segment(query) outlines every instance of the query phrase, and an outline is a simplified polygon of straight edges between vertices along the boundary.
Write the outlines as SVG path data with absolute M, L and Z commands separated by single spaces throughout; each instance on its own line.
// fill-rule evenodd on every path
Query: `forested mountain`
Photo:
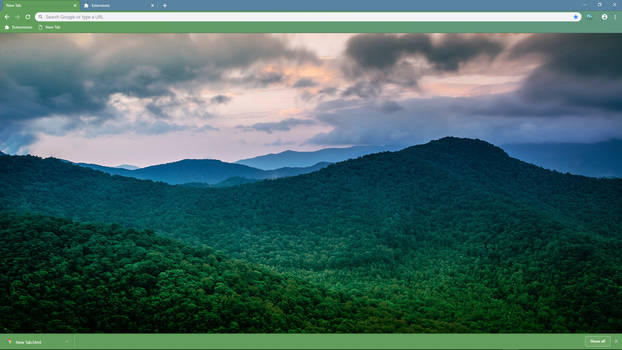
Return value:
M 271 179 L 299 175 L 315 171 L 325 167 L 330 163 L 318 163 L 312 166 L 301 168 L 289 167 L 266 171 L 243 165 L 223 162 L 218 160 L 206 159 L 187 159 L 180 161 L 141 168 L 132 170 L 118 167 L 108 167 L 94 164 L 78 163 L 78 165 L 107 173 L 113 175 L 119 175 L 141 179 L 165 182 L 169 184 L 202 183 L 211 184 L 215 184 L 223 182 L 228 179 L 235 177 L 243 178 L 252 180 Z
M 391 331 L 424 331 L 426 325 L 440 327 L 439 323 L 422 321 L 408 325 L 396 312 L 377 302 L 327 291 L 300 280 L 284 277 L 252 264 L 229 259 L 207 247 L 191 247 L 157 235 L 148 230 L 123 229 L 116 225 L 77 224 L 61 218 L 0 212 L 0 233 L 3 243 L 0 247 L 0 281 L 5 292 L 0 294 L 0 332 L 110 332 L 228 332 L 372 332 L 384 329 Z
M 510 157 L 499 148 L 479 140 L 446 138 L 395 152 L 386 152 L 338 163 L 310 174 L 225 188 L 192 188 L 112 176 L 52 159 L 13 156 L 0 159 L 0 205 L 2 209 L 36 212 L 84 221 L 115 222 L 127 227 L 150 228 L 193 244 L 209 244 L 231 256 L 267 265 L 286 275 L 304 278 L 328 289 L 383 302 L 406 313 L 405 321 L 435 320 L 448 326 L 462 325 L 467 332 L 614 332 L 622 328 L 622 299 L 622 267 L 617 256 L 622 248 L 622 179 L 597 179 L 552 172 Z
M 266 170 L 270 170 L 285 167 L 306 167 L 314 165 L 321 162 L 328 162 L 333 163 L 355 158 L 369 154 L 392 150 L 396 150 L 399 148 L 392 146 L 354 146 L 345 148 L 328 148 L 315 151 L 304 152 L 302 151 L 293 151 L 289 150 L 274 154 L 269 154 L 237 161 L 236 163 Z
M 118 167 L 111 167 L 88 163 L 73 163 L 73 164 L 92 169 L 107 173 L 113 175 L 117 175 L 130 177 L 134 177 L 136 176 L 132 176 L 133 172 L 132 170 Z
M 217 187 L 226 187 L 235 186 L 243 184 L 253 183 L 255 182 L 262 181 L 260 180 L 243 178 L 241 177 L 233 177 L 218 183 L 210 186 Z M 192 183 L 191 183 L 187 185 L 192 185 Z
M 214 184 L 198 183 L 194 182 L 188 183 L 183 184 L 183 186 L 200 188 L 211 188 L 213 187 L 218 188 L 235 186 L 245 184 L 257 182 L 262 180 L 255 179 L 251 179 L 239 177 L 233 177 L 218 183 Z
M 543 167 L 549 169 L 576 174 L 595 177 L 622 177 L 622 140 L 609 140 L 609 141 L 594 143 L 552 143 L 530 144 L 513 144 L 503 145 L 502 148 L 511 156 Z

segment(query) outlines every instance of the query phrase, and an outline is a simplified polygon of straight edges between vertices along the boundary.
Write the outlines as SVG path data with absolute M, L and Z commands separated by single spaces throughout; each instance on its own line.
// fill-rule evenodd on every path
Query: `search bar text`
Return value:
M 38 12 L 34 18 L 39 22 L 578 22 L 582 19 L 580 12 Z

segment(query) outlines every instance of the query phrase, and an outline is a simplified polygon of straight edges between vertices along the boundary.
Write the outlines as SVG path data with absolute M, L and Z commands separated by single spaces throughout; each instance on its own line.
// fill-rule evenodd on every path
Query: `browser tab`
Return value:
M 113 9 L 112 6 L 112 0 L 82 0 L 82 4 L 81 9 L 84 10 L 89 10 L 94 11 L 109 10 Z

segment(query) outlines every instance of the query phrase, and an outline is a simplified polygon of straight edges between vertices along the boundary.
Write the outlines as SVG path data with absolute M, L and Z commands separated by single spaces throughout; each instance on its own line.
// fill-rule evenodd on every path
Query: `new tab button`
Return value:
M 596 348 L 607 348 L 612 346 L 611 337 L 612 336 L 585 336 L 585 347 Z

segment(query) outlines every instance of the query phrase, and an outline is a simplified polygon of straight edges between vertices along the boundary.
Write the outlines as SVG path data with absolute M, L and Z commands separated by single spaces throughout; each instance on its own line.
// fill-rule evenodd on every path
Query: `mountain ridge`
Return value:
M 622 305 L 614 296 L 622 292 L 622 272 L 615 258 L 622 246 L 622 179 L 599 179 L 554 172 L 510 157 L 502 149 L 480 140 L 446 138 L 394 152 L 383 152 L 337 163 L 312 173 L 224 188 L 193 188 L 113 176 L 54 160 L 31 157 L 1 157 L 0 164 L 0 208 L 69 217 L 78 221 L 113 221 L 128 227 L 151 228 L 160 233 L 196 245 L 207 244 L 235 258 L 269 266 L 276 271 L 319 283 L 327 287 L 390 302 L 420 318 L 462 323 L 471 332 L 603 332 L 618 329 L 622 319 L 616 312 Z M 610 279 L 585 280 L 584 276 L 614 276 Z M 596 309 L 601 318 L 591 317 Z
M 380 152 L 401 150 L 396 146 L 354 146 L 345 148 L 327 148 L 316 151 L 303 152 L 288 150 L 278 153 L 273 153 L 237 161 L 233 163 L 222 162 L 214 159 L 186 159 L 178 161 L 154 165 L 142 168 L 131 166 L 108 167 L 95 164 L 81 163 L 77 164 L 112 174 L 166 182 L 172 184 L 195 183 L 195 184 L 206 183 L 212 185 L 219 183 L 227 183 L 228 179 L 237 177 L 252 180 L 272 179 L 289 176 L 293 176 L 318 170 L 328 164 Z M 622 177 L 622 160 L 616 158 L 622 151 L 622 140 L 611 140 L 610 141 L 590 144 L 558 143 L 526 144 L 506 144 L 499 147 L 514 158 L 552 170 L 586 176 L 597 177 Z M 229 164 L 238 164 L 265 171 L 264 173 L 245 168 L 238 168 L 237 173 L 234 167 L 224 175 L 212 177 L 195 174 L 178 181 L 172 175 L 166 176 L 157 173 L 159 169 L 181 165 L 185 161 L 213 161 L 217 164 L 229 167 Z M 149 169 L 144 171 L 132 172 L 140 169 Z M 282 167 L 274 168 L 275 164 Z M 306 165 L 301 167 L 291 165 Z
M 86 167 L 113 175 L 117 175 L 135 178 L 145 180 L 159 181 L 174 185 L 178 184 L 195 183 L 204 183 L 212 185 L 222 183 L 231 178 L 238 177 L 252 180 L 273 179 L 281 177 L 293 176 L 318 170 L 330 164 L 325 162 L 312 165 L 314 166 L 300 168 L 296 167 L 288 167 L 271 170 L 262 170 L 239 164 L 225 162 L 213 159 L 184 159 L 178 161 L 154 165 L 146 167 L 134 169 L 128 169 L 116 167 L 108 167 L 95 164 L 83 163 L 74 163 L 80 166 Z
M 319 162 L 328 162 L 333 163 L 359 157 L 364 155 L 386 151 L 394 151 L 404 147 L 392 146 L 353 146 L 344 148 L 326 148 L 315 151 L 298 151 L 288 150 L 281 152 L 262 155 L 255 157 L 238 160 L 234 163 L 246 165 L 265 170 L 271 170 L 284 167 L 304 167 L 313 165 Z

